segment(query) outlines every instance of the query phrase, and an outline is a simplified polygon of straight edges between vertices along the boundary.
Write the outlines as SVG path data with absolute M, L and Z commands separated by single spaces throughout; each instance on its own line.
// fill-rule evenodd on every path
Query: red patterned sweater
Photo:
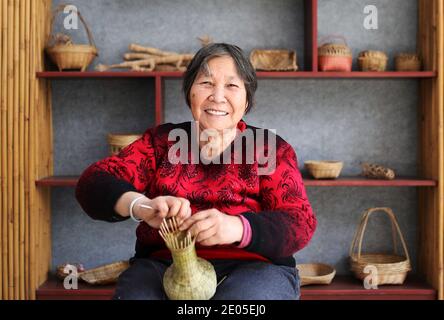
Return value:
M 85 212 L 94 219 L 115 222 L 126 219 L 114 212 L 114 207 L 121 194 L 130 191 L 137 191 L 152 199 L 163 194 L 187 198 L 191 204 L 192 214 L 202 210 L 214 208 L 231 215 L 242 215 L 251 225 L 251 242 L 242 249 L 234 245 L 206 247 L 197 245 L 197 255 L 207 259 L 241 259 L 270 261 L 274 263 L 295 266 L 293 254 L 307 245 L 316 228 L 317 221 L 307 197 L 305 188 L 298 168 L 296 155 L 292 147 L 276 134 L 276 153 L 272 154 L 273 147 L 268 149 L 268 140 L 266 135 L 264 147 L 268 157 L 275 160 L 275 171 L 269 175 L 258 175 L 258 168 L 266 166 L 256 160 L 260 147 L 254 147 L 254 163 L 245 164 L 245 140 L 242 145 L 244 158 L 243 164 L 234 164 L 234 142 L 224 152 L 231 153 L 232 164 L 194 164 L 190 161 L 186 164 L 171 164 L 168 160 L 168 150 L 177 141 L 167 141 L 170 130 L 179 128 L 184 129 L 190 138 L 191 121 L 179 124 L 164 124 L 147 130 L 142 137 L 123 150 L 116 156 L 108 157 L 89 166 L 80 177 L 76 190 L 76 198 Z M 142 221 L 137 228 L 136 257 L 169 257 L 169 253 L 157 231 Z M 238 127 L 242 132 L 247 128 L 253 132 L 255 141 L 258 130 L 265 131 L 240 121 Z M 187 159 L 191 160 L 192 153 L 190 148 Z M 269 135 L 273 135 L 271 131 L 265 130 Z

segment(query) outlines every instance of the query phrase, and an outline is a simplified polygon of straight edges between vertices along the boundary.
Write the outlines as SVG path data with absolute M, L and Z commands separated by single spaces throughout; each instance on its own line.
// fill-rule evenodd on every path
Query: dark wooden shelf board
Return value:
M 431 71 L 409 72 L 397 72 L 393 71 L 381 72 L 360 72 L 356 71 L 352 72 L 311 72 L 302 71 L 298 72 L 257 72 L 258 78 L 262 79 L 271 78 L 283 79 L 296 78 L 301 78 L 338 79 L 345 78 L 380 78 L 384 79 L 397 78 L 401 79 L 406 78 L 435 78 L 438 73 Z M 46 72 L 37 72 L 37 78 L 56 79 L 72 79 L 81 78 L 85 79 L 104 78 L 153 78 L 157 77 L 166 78 L 180 78 L 184 75 L 182 72 L 138 72 L 131 71 L 127 72 L 119 71 L 99 72 L 95 71 L 79 72 L 67 72 L 50 71 Z
M 301 299 L 304 300 L 403 300 L 434 300 L 437 298 L 436 291 L 430 286 L 413 275 L 409 275 L 406 281 L 403 285 L 387 285 L 379 286 L 378 289 L 365 289 L 362 282 L 350 276 L 336 276 L 331 285 L 321 285 L 305 286 L 301 288 Z M 89 300 L 104 300 L 111 299 L 114 293 L 115 285 L 97 286 L 93 286 L 79 282 L 78 285 L 78 290 L 68 290 L 64 289 L 62 281 L 52 277 L 36 290 L 36 295 L 38 300 L 74 300 L 78 299 Z
M 385 180 L 369 179 L 362 177 L 343 177 L 333 180 L 318 180 L 311 178 L 304 178 L 304 182 L 305 186 L 318 186 L 341 187 L 341 186 L 356 187 L 360 186 L 363 187 L 434 187 L 437 185 L 436 181 L 432 180 L 413 178 L 399 178 L 392 180 Z M 37 186 L 62 187 L 75 187 L 80 176 L 53 176 L 40 179 L 36 183 Z
M 350 177 L 340 177 L 337 179 L 324 179 L 304 178 L 304 182 L 305 186 L 333 186 L 338 187 L 342 186 L 355 187 L 361 186 L 359 187 L 433 187 L 437 186 L 436 181 L 427 179 L 423 179 L 411 177 L 401 177 L 391 180 L 373 179 L 369 179 L 364 177 L 358 176 L 352 176 Z

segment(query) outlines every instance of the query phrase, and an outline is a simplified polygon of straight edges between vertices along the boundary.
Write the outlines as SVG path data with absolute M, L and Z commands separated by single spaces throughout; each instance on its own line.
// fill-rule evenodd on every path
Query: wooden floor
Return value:
M 336 276 L 332 284 L 328 285 L 305 286 L 301 288 L 301 299 L 304 300 L 436 300 L 437 294 L 433 288 L 414 276 L 409 276 L 403 285 L 384 285 L 375 290 L 368 290 L 363 287 L 362 282 L 348 276 Z M 36 295 L 38 300 L 108 300 L 112 298 L 114 291 L 114 285 L 100 286 L 93 286 L 79 282 L 78 285 L 78 290 L 65 290 L 63 286 L 63 282 L 55 278 L 51 278 L 37 290 Z

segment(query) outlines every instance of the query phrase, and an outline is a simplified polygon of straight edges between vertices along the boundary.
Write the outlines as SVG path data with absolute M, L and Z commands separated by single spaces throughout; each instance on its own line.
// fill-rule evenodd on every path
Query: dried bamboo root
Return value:
M 175 52 L 171 52 L 163 51 L 159 49 L 151 47 L 146 47 L 136 44 L 130 44 L 129 46 L 129 50 L 134 51 L 140 53 L 146 53 L 158 56 L 163 56 L 176 55 L 179 54 Z
M 141 71 L 150 72 L 155 70 L 158 71 L 178 71 L 182 72 L 186 71 L 187 66 L 194 56 L 193 54 L 181 54 L 174 52 L 169 52 L 150 47 L 145 47 L 135 44 L 130 44 L 129 49 L 135 52 L 124 53 L 124 58 L 126 61 L 119 64 L 108 65 L 100 64 L 96 66 L 96 70 L 102 72 L 116 68 L 127 68 L 136 71 Z
M 391 180 L 395 178 L 395 173 L 392 169 L 384 167 L 380 165 L 367 163 L 362 163 L 363 176 L 370 178 Z

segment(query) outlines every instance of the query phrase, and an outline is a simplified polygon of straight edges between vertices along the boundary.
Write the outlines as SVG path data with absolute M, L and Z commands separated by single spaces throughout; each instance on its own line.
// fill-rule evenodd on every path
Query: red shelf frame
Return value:
M 332 180 L 318 180 L 310 178 L 304 178 L 304 182 L 305 186 L 316 187 L 437 187 L 437 182 L 433 180 L 405 177 L 392 180 L 385 180 L 369 179 L 362 177 L 342 177 Z M 79 177 L 80 176 L 53 176 L 36 180 L 36 186 L 55 187 L 76 187 Z

